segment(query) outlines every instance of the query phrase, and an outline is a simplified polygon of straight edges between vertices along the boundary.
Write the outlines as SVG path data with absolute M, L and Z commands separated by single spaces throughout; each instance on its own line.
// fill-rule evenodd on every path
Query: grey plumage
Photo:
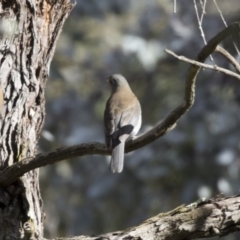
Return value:
M 110 166 L 112 172 L 121 172 L 123 169 L 124 157 L 125 141 L 129 138 L 135 136 L 138 132 L 141 126 L 141 107 L 139 101 L 133 93 L 126 79 L 122 75 L 118 74 L 114 74 L 108 78 L 111 88 L 111 95 L 106 104 L 106 108 L 104 113 L 105 135 L 106 144 L 108 148 L 112 149 L 112 154 Z
M 112 155 L 110 164 L 110 168 L 113 173 L 115 172 L 119 172 L 119 173 L 123 170 L 124 160 L 124 155 L 125 141 L 121 142 L 120 142 L 117 146 L 112 149 Z

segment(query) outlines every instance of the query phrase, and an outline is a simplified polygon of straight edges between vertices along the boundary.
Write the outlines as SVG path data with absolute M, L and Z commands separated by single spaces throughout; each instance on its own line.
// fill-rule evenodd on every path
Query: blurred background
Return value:
M 46 213 L 45 228 L 45 237 L 53 238 L 57 236 L 99 234 L 123 229 L 137 224 L 159 213 L 169 211 L 181 204 L 189 204 L 202 197 L 211 197 L 221 193 L 232 195 L 239 193 L 240 177 L 240 138 L 239 134 L 240 124 L 240 84 L 236 79 L 213 71 L 203 70 L 197 78 L 196 99 L 194 106 L 180 120 L 175 129 L 155 142 L 125 156 L 124 171 L 120 174 L 112 174 L 109 170 L 109 156 L 87 156 L 64 161 L 40 169 L 41 181 L 41 190 Z M 189 64 L 178 61 L 164 52 L 165 48 L 193 59 L 204 45 L 199 29 L 193 2 L 177 0 L 177 13 L 173 13 L 173 1 L 163 0 L 78 0 L 76 5 L 65 24 L 57 45 L 46 90 L 46 119 L 39 146 L 39 152 L 51 151 L 59 147 L 96 141 L 104 142 L 103 115 L 105 104 L 110 94 L 110 89 L 104 78 L 114 73 L 121 73 L 127 78 L 133 90 L 139 99 L 142 107 L 143 121 L 141 133 L 151 128 L 166 117 L 183 99 L 185 77 Z M 202 25 L 207 41 L 225 27 L 213 0 L 208 1 Z M 240 20 L 240 5 L 238 0 L 222 0 L 218 3 L 227 24 Z M 208 58 L 207 63 L 218 64 L 226 68 L 233 69 L 220 55 L 215 53 L 213 63 Z M 232 39 L 228 39 L 222 45 L 237 58 L 237 54 L 232 43 Z M 221 239 L 231 240 L 240 239 L 239 233 Z

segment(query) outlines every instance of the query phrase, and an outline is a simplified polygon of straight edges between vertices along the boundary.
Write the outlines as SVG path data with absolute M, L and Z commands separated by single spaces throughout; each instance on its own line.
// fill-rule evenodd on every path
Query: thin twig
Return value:
M 205 10 L 206 4 L 206 0 L 204 0 L 203 4 L 202 2 L 200 2 L 202 7 L 202 12 L 201 17 L 200 19 L 197 5 L 196 0 L 193 0 L 194 4 L 195 11 L 199 27 L 200 33 L 201 31 L 201 36 L 203 40 L 205 45 L 207 44 L 206 38 L 203 30 L 202 25 L 203 18 L 206 12 Z M 210 58 L 213 62 L 213 59 L 211 55 L 210 54 Z
M 238 73 L 240 74 L 240 65 L 236 59 L 226 50 L 220 46 L 217 46 L 216 50 L 215 51 L 219 53 L 227 59 L 233 66 L 237 72 Z
M 187 62 L 200 67 L 213 70 L 224 73 L 230 76 L 235 77 L 240 80 L 240 75 L 227 69 L 220 67 L 216 65 L 211 65 L 199 62 L 188 58 L 184 56 L 180 56 L 171 51 L 167 49 L 164 51 L 169 54 L 182 61 Z
M 213 0 L 216 7 L 223 22 L 226 28 L 228 26 L 227 23 L 224 18 L 223 14 L 218 5 L 216 0 Z M 240 53 L 238 48 L 235 42 L 233 40 L 233 44 L 236 51 L 239 57 L 240 57 Z
M 225 20 L 221 10 L 220 9 L 216 1 L 217 0 L 213 0 L 214 3 L 216 7 L 223 22 L 226 28 L 228 26 Z
M 175 14 L 177 12 L 176 7 L 176 0 L 174 0 L 173 11 Z
M 202 8 L 202 12 L 200 20 L 200 21 L 202 27 L 203 18 L 206 13 L 206 4 L 207 0 L 204 0 L 203 4 L 201 0 L 200 1 Z

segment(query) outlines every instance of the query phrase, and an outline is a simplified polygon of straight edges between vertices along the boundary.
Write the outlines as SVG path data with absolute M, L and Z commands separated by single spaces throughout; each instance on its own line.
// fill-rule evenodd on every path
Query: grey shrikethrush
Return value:
M 116 172 L 120 173 L 123 169 L 124 159 L 125 141 L 129 138 L 134 137 L 138 132 L 141 126 L 142 121 L 141 112 L 141 107 L 139 102 L 137 98 L 132 91 L 126 79 L 122 75 L 118 74 L 115 74 L 110 76 L 107 80 L 110 84 L 111 88 L 111 95 L 106 104 L 104 115 L 105 135 L 105 139 L 107 147 L 112 150 L 112 153 L 110 166 L 112 173 Z

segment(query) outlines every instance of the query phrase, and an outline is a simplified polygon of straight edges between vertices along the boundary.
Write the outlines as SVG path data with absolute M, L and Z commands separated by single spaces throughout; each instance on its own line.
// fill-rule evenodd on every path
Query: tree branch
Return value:
M 34 157 L 27 158 L 8 167 L 0 173 L 0 186 L 6 186 L 12 183 L 25 173 L 36 168 L 51 164 L 70 158 L 95 154 L 106 155 L 110 154 L 110 150 L 108 150 L 104 144 L 98 143 L 89 143 L 85 144 L 82 144 L 70 147 L 64 147 L 57 149 L 52 152 L 39 154 Z M 175 127 L 176 123 L 184 113 L 185 113 L 190 109 L 194 102 L 195 96 L 195 86 L 196 78 L 202 66 L 191 65 L 187 73 L 185 84 L 185 92 L 183 102 L 175 109 L 160 123 L 150 130 L 131 140 L 126 143 L 125 151 L 128 152 L 138 149 L 154 141 L 164 135 Z M 228 37 L 232 34 L 240 31 L 240 23 L 234 23 L 220 32 L 209 41 L 198 54 L 195 61 L 203 63 L 210 54 L 212 54 L 220 42 Z
M 227 59 L 234 67 L 238 74 L 239 73 L 240 75 L 240 64 L 238 62 L 230 53 L 220 46 L 217 46 L 216 50 L 215 51 L 219 53 Z
M 180 56 L 171 51 L 167 49 L 166 48 L 165 52 L 182 61 L 187 62 L 200 67 L 213 70 L 224 73 L 228 75 L 236 78 L 240 80 L 240 75 L 227 69 L 220 67 L 216 65 L 205 64 L 188 58 L 184 56 Z
M 166 240 L 179 239 L 191 239 L 212 237 L 217 236 L 221 237 L 230 233 L 240 230 L 240 195 L 230 197 L 218 196 L 215 198 L 205 201 L 198 201 L 187 206 L 180 206 L 170 212 L 159 214 L 145 221 L 139 225 L 120 231 L 105 234 L 97 236 L 83 236 L 64 238 L 56 238 L 59 240 L 109 240 L 123 239 L 134 240 L 139 239 L 143 240 L 156 239 Z

